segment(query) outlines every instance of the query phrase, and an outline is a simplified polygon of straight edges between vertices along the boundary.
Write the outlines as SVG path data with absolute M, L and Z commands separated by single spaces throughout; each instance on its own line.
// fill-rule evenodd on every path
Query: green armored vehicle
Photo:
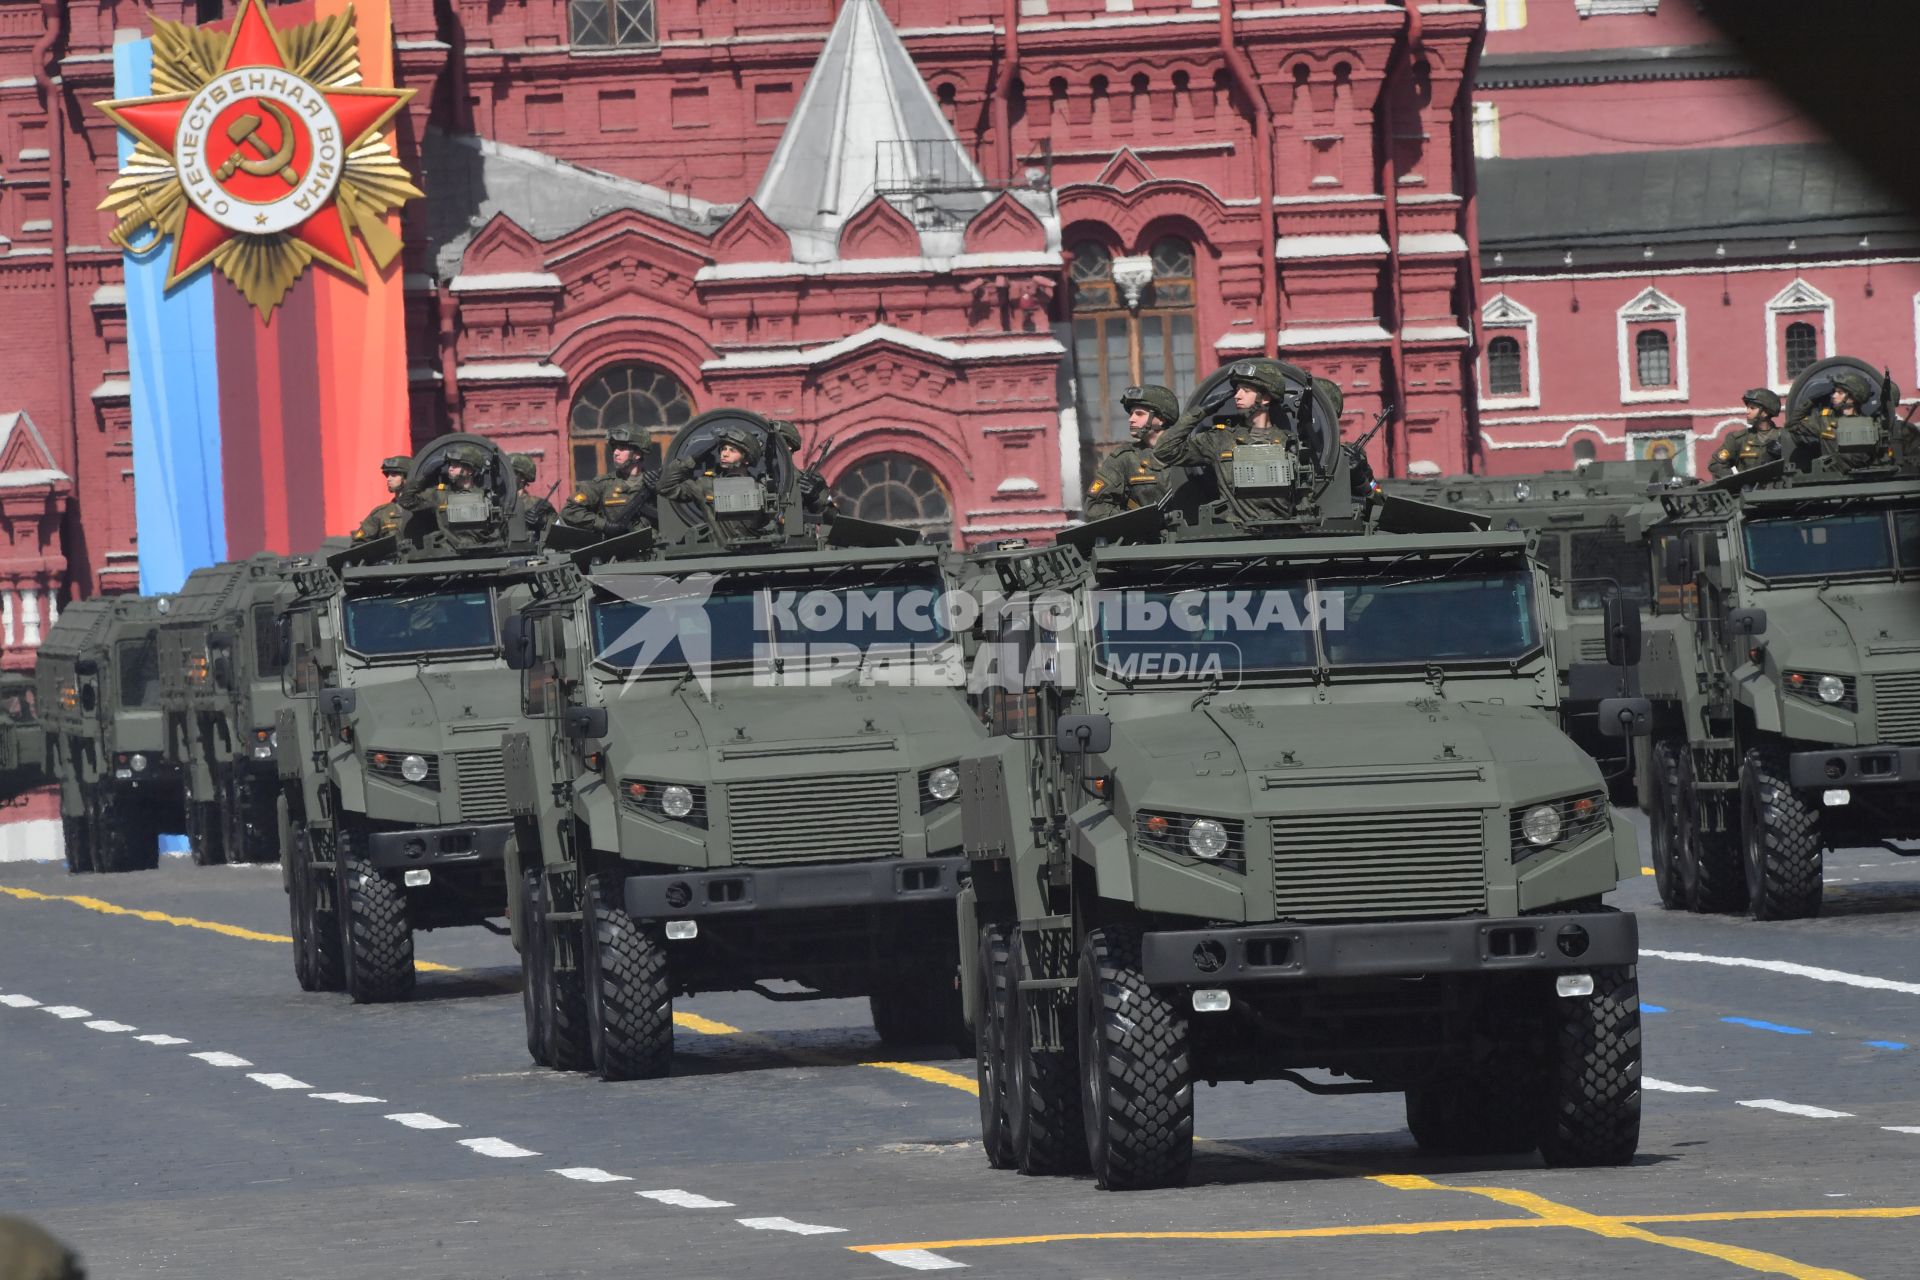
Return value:
M 281 636 L 276 607 L 291 597 L 286 558 L 265 552 L 247 560 L 207 566 L 193 572 L 169 599 L 169 611 L 156 628 L 160 693 L 170 755 L 185 784 L 186 836 L 198 864 L 277 860 L 279 853 L 274 809 L 280 788 L 275 762 L 274 717 L 283 702 Z
M 156 624 L 166 616 L 167 598 L 120 596 L 75 602 L 62 613 L 39 647 L 37 662 L 37 706 L 47 737 L 48 760 L 61 792 L 61 812 L 70 872 L 147 870 L 157 865 L 159 835 L 184 829 L 180 773 L 168 756 L 164 722 L 160 711 Z
M 49 784 L 46 732 L 37 715 L 37 688 L 34 675 L 29 672 L 0 672 L 0 804 L 10 804 L 28 792 Z
M 500 624 L 523 603 L 542 556 L 513 510 L 514 482 L 503 452 L 478 436 L 440 436 L 416 456 L 402 500 L 416 503 L 394 537 L 362 543 L 323 562 L 298 562 L 290 568 L 293 590 L 282 620 L 288 700 L 276 717 L 279 845 L 294 935 L 296 976 L 305 990 L 345 988 L 358 1003 L 402 999 L 415 987 L 414 931 L 491 923 L 508 912 L 506 868 L 513 833 L 505 801 L 501 743 L 520 713 L 520 679 L 503 661 Z
M 993 739 L 960 762 L 963 826 L 972 875 L 960 903 L 984 1142 L 990 1163 L 1037 1174 L 1091 1170 L 1108 1189 L 1180 1184 L 1190 1164 L 1197 1083 L 1285 1079 L 1316 1093 L 1404 1092 L 1409 1126 L 1422 1148 L 1454 1153 L 1541 1152 L 1551 1164 L 1625 1163 L 1638 1145 L 1640 1068 L 1636 919 L 1600 901 L 1639 865 L 1632 831 L 1610 811 L 1600 768 L 1558 729 L 1555 638 L 1545 615 L 1546 576 L 1521 533 L 1485 530 L 1451 512 L 1388 496 L 1354 507 L 1335 420 L 1290 366 L 1293 459 L 1285 466 L 1229 460 L 1238 506 L 1284 513 L 1256 521 L 1232 516 L 1200 470 L 1172 482 L 1164 504 L 1070 530 L 1056 547 L 992 556 L 1007 596 L 1037 605 L 1002 610 L 982 642 L 1038 686 L 994 695 Z M 1614 662 L 1632 659 L 1639 614 L 1622 601 L 1609 607 Z M 1645 709 L 1624 698 L 1606 712 L 1627 733 Z
M 1653 702 L 1654 740 L 1640 767 L 1639 787 L 1651 828 L 1653 863 L 1662 904 L 1700 911 L 1743 910 L 1763 920 L 1812 916 L 1822 907 L 1824 850 L 1920 836 L 1920 532 L 1920 452 L 1892 413 L 1898 390 L 1865 362 L 1840 356 L 1806 370 L 1788 396 L 1790 419 L 1822 405 L 1849 372 L 1875 391 L 1854 413 L 1813 415 L 1794 455 L 1695 489 L 1660 495 L 1634 522 L 1665 587 L 1660 610 L 1674 617 L 1673 645 L 1649 646 L 1638 669 L 1639 690 Z
M 774 998 L 868 997 L 876 1029 L 886 1043 L 965 1043 L 952 920 L 961 871 L 957 760 L 985 734 L 962 694 L 960 619 L 943 616 L 957 561 L 912 532 L 838 516 L 819 524 L 806 518 L 803 477 L 778 433 L 753 413 L 718 409 L 687 424 L 665 452 L 658 533 L 646 528 L 580 554 L 581 569 L 536 581 L 536 603 L 526 612 L 528 739 L 509 739 L 508 768 L 522 863 L 521 903 L 514 920 L 526 978 L 528 1048 L 538 1063 L 615 1079 L 662 1076 L 671 1070 L 673 997 L 709 991 L 755 989 Z M 678 499 L 670 483 L 677 467 L 692 474 Z

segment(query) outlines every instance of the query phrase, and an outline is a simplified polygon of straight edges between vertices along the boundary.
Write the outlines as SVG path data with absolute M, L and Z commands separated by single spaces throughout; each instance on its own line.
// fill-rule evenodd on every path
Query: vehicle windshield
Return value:
M 1318 581 L 1325 620 L 1321 632 L 1330 666 L 1424 665 L 1433 663 L 1507 661 L 1520 658 L 1539 647 L 1532 573 L 1518 571 L 1417 580 L 1403 578 L 1361 578 Z
M 1827 516 L 1750 520 L 1743 527 L 1748 572 L 1763 578 L 1825 577 L 1890 574 L 1895 565 L 1894 528 L 1899 530 L 1901 565 L 1920 568 L 1920 512 L 1880 510 L 1835 513 Z
M 142 640 L 122 642 L 118 647 L 119 702 L 124 707 L 146 707 L 152 705 L 157 691 L 158 662 L 155 640 L 151 636 Z
M 1619 531 L 1610 529 L 1576 532 L 1571 535 L 1571 570 L 1565 582 L 1571 609 L 1576 612 L 1599 612 L 1607 592 L 1617 589 L 1621 595 L 1643 601 L 1650 599 L 1652 585 L 1649 564 L 1644 548 L 1637 543 L 1629 543 Z
M 485 589 L 407 594 L 384 594 L 347 599 L 344 609 L 346 647 L 359 654 L 378 658 L 494 649 L 497 639 L 492 592 Z
M 1126 589 L 1097 593 L 1095 663 L 1104 673 L 1123 680 L 1203 678 L 1214 671 L 1247 674 L 1312 670 L 1317 663 L 1309 585 L 1299 582 L 1246 588 Z

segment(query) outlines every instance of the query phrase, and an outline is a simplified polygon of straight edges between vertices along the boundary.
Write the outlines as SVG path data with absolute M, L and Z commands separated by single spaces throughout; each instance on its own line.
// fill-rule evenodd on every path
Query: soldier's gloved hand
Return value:
M 1774 440 L 1768 442 L 1763 449 L 1763 456 L 1770 461 L 1778 459 L 1783 455 L 1780 441 Z
M 813 499 L 825 489 L 825 480 L 816 472 L 803 470 L 798 475 L 798 489 L 802 497 L 809 500 Z

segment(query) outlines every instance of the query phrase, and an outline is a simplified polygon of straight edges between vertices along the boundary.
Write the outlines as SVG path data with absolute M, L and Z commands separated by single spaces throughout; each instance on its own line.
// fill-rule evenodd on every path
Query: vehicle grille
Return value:
M 510 813 L 506 791 L 503 752 L 498 748 L 453 752 L 458 789 L 461 820 L 470 822 L 506 820 Z
M 1478 809 L 1288 816 L 1271 820 L 1277 917 L 1284 919 L 1391 918 L 1455 916 L 1485 911 L 1486 892 L 1483 815 Z
M 1902 744 L 1920 744 L 1920 672 L 1874 676 L 1872 685 L 1875 702 L 1878 737 L 1883 742 Z
M 874 775 L 795 777 L 728 784 L 726 794 L 732 857 L 736 863 L 798 862 L 895 857 L 902 854 L 899 778 L 893 774 Z
M 1605 636 L 1582 637 L 1578 643 L 1578 657 L 1581 662 L 1605 663 L 1607 657 Z

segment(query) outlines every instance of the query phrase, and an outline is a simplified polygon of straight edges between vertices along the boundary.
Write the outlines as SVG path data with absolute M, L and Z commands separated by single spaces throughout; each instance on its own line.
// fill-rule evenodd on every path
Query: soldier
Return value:
M 1232 366 L 1228 377 L 1233 390 L 1233 411 L 1217 414 L 1209 424 L 1192 415 L 1185 416 L 1161 437 L 1150 453 L 1162 465 L 1207 465 L 1214 471 L 1220 492 L 1236 515 L 1250 520 L 1285 518 L 1293 514 L 1294 502 L 1288 495 L 1246 496 L 1235 493 L 1231 466 L 1239 448 L 1288 444 L 1294 433 L 1280 418 L 1287 382 L 1277 362 L 1245 360 Z
M 767 514 L 762 510 L 723 513 L 713 510 L 717 479 L 749 478 L 751 467 L 761 460 L 761 444 L 755 433 L 744 426 L 721 426 L 715 433 L 714 465 L 702 471 L 696 458 L 684 455 L 671 460 L 659 475 L 659 496 L 671 501 L 699 503 L 705 511 L 721 542 L 730 541 L 733 536 L 751 536 L 761 531 Z
M 515 510 L 530 535 L 538 540 L 557 515 L 548 499 L 531 493 L 531 489 L 537 478 L 537 461 L 529 454 L 517 453 L 510 455 L 509 461 L 519 489 L 515 497 Z
M 610 535 L 625 532 L 639 524 L 651 526 L 656 518 L 657 476 L 643 470 L 643 451 L 647 442 L 645 434 L 635 427 L 617 426 L 608 431 L 612 471 L 580 485 L 559 513 L 562 524 Z
M 404 512 L 396 501 L 390 500 L 373 509 L 354 532 L 353 540 L 360 541 L 393 535 L 397 531 Z M 411 467 L 411 458 L 404 455 L 395 455 L 385 459 L 380 466 L 390 495 L 399 495 Z
M 1782 406 L 1779 397 L 1770 389 L 1762 387 L 1747 391 L 1742 399 L 1746 409 L 1746 426 L 1730 434 L 1709 464 L 1710 475 L 1716 480 L 1784 456 L 1786 432 L 1776 419 Z
M 477 527 L 450 528 L 444 518 L 450 498 L 455 495 L 479 492 L 479 481 L 488 461 L 488 453 L 477 445 L 462 443 L 449 447 L 439 469 L 439 480 L 428 477 L 414 485 L 403 487 L 395 501 L 404 512 L 433 512 L 453 547 L 465 549 L 478 547 L 497 534 L 497 523 L 491 520 L 486 523 L 496 525 L 494 534 Z
M 1165 466 L 1151 451 L 1179 415 L 1178 399 L 1168 387 L 1155 385 L 1127 387 L 1120 398 L 1122 407 L 1128 411 L 1128 424 L 1134 440 L 1117 448 L 1102 461 L 1089 488 L 1084 506 L 1086 517 L 1090 522 L 1140 507 L 1156 505 L 1162 495 L 1161 474 Z
M 1851 369 L 1834 374 L 1833 389 L 1827 404 L 1818 406 L 1810 399 L 1788 425 L 1788 430 L 1806 453 L 1810 454 L 1817 450 L 1819 456 L 1831 459 L 1834 469 L 1846 471 L 1880 460 L 1887 451 L 1877 450 L 1867 457 L 1851 458 L 1842 454 L 1838 446 L 1836 432 L 1838 421 L 1846 417 L 1858 417 L 1874 394 L 1873 384 L 1866 375 Z
M 1364 497 L 1378 488 L 1363 444 L 1358 441 L 1350 441 L 1343 446 L 1343 455 L 1349 467 L 1350 494 L 1357 499 Z M 1344 412 L 1344 394 L 1341 388 L 1330 379 L 1316 376 L 1312 379 L 1313 386 L 1331 406 L 1334 428 L 1337 432 Z
M 794 463 L 796 478 L 804 508 L 808 514 L 819 515 L 832 510 L 834 506 L 832 496 L 823 477 L 816 471 L 800 468 L 799 460 L 802 443 L 796 424 L 786 419 L 774 419 L 769 422 L 769 426 L 785 445 Z

